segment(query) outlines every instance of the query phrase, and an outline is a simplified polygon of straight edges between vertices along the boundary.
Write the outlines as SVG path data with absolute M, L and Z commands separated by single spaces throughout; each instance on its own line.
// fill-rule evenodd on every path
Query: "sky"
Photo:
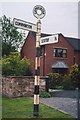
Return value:
M 39 2 L 34 1 L 33 3 L 31 0 L 24 1 L 26 0 L 16 2 L 15 0 L 13 1 L 15 2 L 6 1 L 4 0 L 0 2 L 0 16 L 6 15 L 6 16 L 11 18 L 12 21 L 14 19 L 12 18 L 17 18 L 22 20 L 36 24 L 37 19 L 35 18 L 33 14 L 33 10 L 34 6 L 38 5 L 42 5 L 45 9 L 46 10 L 46 14 L 44 18 L 42 19 L 41 20 L 41 32 L 44 33 L 52 34 L 61 33 L 65 36 L 68 37 L 73 37 L 78 38 L 78 2 L 77 0 L 69 1 L 71 2 L 64 0 L 64 2 L 62 1 L 58 1 L 56 0 L 56 2 L 54 1 L 40 0 L 40 2 L 37 0 Z M 27 33 L 28 33 L 28 31 L 24 31 Z

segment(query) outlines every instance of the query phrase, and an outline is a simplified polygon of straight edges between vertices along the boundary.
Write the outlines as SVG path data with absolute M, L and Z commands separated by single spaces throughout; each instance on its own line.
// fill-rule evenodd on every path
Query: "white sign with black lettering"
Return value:
M 56 43 L 58 42 L 58 34 L 55 34 L 55 35 L 44 37 L 41 38 L 40 46 L 41 45 L 49 44 Z
M 36 25 L 32 23 L 28 22 L 18 19 L 14 18 L 13 21 L 15 27 L 26 30 L 31 31 L 37 32 L 36 31 Z

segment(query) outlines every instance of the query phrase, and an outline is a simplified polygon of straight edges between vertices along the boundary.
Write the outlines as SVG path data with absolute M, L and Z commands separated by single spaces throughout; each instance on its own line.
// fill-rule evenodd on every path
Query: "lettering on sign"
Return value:
M 49 42 L 49 38 L 45 38 L 47 39 L 42 39 L 41 41 L 42 43 Z
M 21 23 L 17 21 L 16 20 L 15 25 L 16 25 L 24 27 L 31 29 L 32 29 L 32 26 L 28 24 Z
M 57 34 L 55 35 L 54 35 L 46 37 L 41 38 L 40 46 L 41 45 L 49 44 L 56 43 L 58 42 L 58 34 Z

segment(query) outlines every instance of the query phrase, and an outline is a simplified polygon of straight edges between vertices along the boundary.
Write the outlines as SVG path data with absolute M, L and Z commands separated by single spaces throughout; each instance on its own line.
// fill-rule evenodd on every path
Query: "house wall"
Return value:
M 74 54 L 75 59 L 75 63 L 80 64 L 80 51 L 75 51 Z
M 30 34 L 29 34 L 27 39 L 22 49 L 21 53 L 21 57 L 27 56 L 25 57 L 31 60 L 33 65 L 32 66 L 33 76 L 35 73 L 34 74 L 35 70 L 34 72 L 35 65 L 35 61 L 36 51 L 36 43 L 34 37 L 30 31 Z
M 52 44 L 48 44 L 43 46 L 44 52 L 45 53 L 43 57 L 42 55 L 40 58 L 40 76 L 44 76 L 51 72 L 52 72 L 52 70 L 51 66 L 57 62 L 58 60 L 66 62 L 64 63 L 67 64 L 69 68 L 74 64 L 74 55 L 75 57 L 75 61 L 76 63 L 80 63 L 80 52 L 75 51 L 74 53 L 74 49 L 67 40 L 64 40 L 67 38 L 63 38 L 65 37 L 61 34 L 59 34 L 59 39 L 58 43 Z M 31 32 L 30 32 L 24 45 L 21 52 L 22 55 L 25 56 L 31 60 L 32 60 L 33 64 L 32 66 L 33 74 L 34 76 L 35 74 L 35 62 L 36 50 L 36 46 L 35 48 L 36 44 L 35 39 Z M 66 47 L 67 51 L 67 58 L 54 57 L 53 53 L 53 49 L 56 48 L 63 48 L 65 49 Z
M 54 44 L 50 44 L 45 46 L 45 54 L 46 52 L 45 61 L 45 75 L 51 72 L 52 72 L 52 67 L 51 69 L 52 64 L 55 64 L 58 60 L 63 61 L 70 67 L 73 65 L 73 62 L 74 50 L 71 46 L 65 39 L 61 34 L 59 37 L 59 42 Z M 54 57 L 53 52 L 53 48 L 66 48 L 67 50 L 67 58 Z

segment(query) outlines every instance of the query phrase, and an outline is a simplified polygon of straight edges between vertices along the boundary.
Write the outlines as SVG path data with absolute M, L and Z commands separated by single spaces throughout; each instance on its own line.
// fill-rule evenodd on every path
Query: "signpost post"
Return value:
M 45 11 L 44 7 L 43 7 L 40 5 L 36 5 L 33 10 L 33 15 L 37 18 L 37 22 L 36 25 L 32 23 L 28 22 L 15 18 L 13 20 L 14 26 L 18 28 L 30 31 L 32 31 L 36 32 L 36 51 L 35 66 L 35 73 L 34 88 L 34 110 L 33 115 L 35 116 L 39 116 L 39 88 L 40 74 L 40 47 L 41 33 L 41 23 L 40 19 L 42 19 L 45 15 Z
M 41 33 L 41 23 L 40 19 L 42 19 L 45 15 L 45 9 L 40 5 L 38 5 L 34 7 L 33 12 L 34 15 L 37 19 L 37 25 L 36 23 L 37 27 L 37 28 L 36 32 L 37 30 L 36 35 L 36 51 L 35 66 L 35 74 L 34 89 L 34 108 L 33 115 L 35 116 L 39 116 L 39 88 L 40 74 L 40 47 Z

